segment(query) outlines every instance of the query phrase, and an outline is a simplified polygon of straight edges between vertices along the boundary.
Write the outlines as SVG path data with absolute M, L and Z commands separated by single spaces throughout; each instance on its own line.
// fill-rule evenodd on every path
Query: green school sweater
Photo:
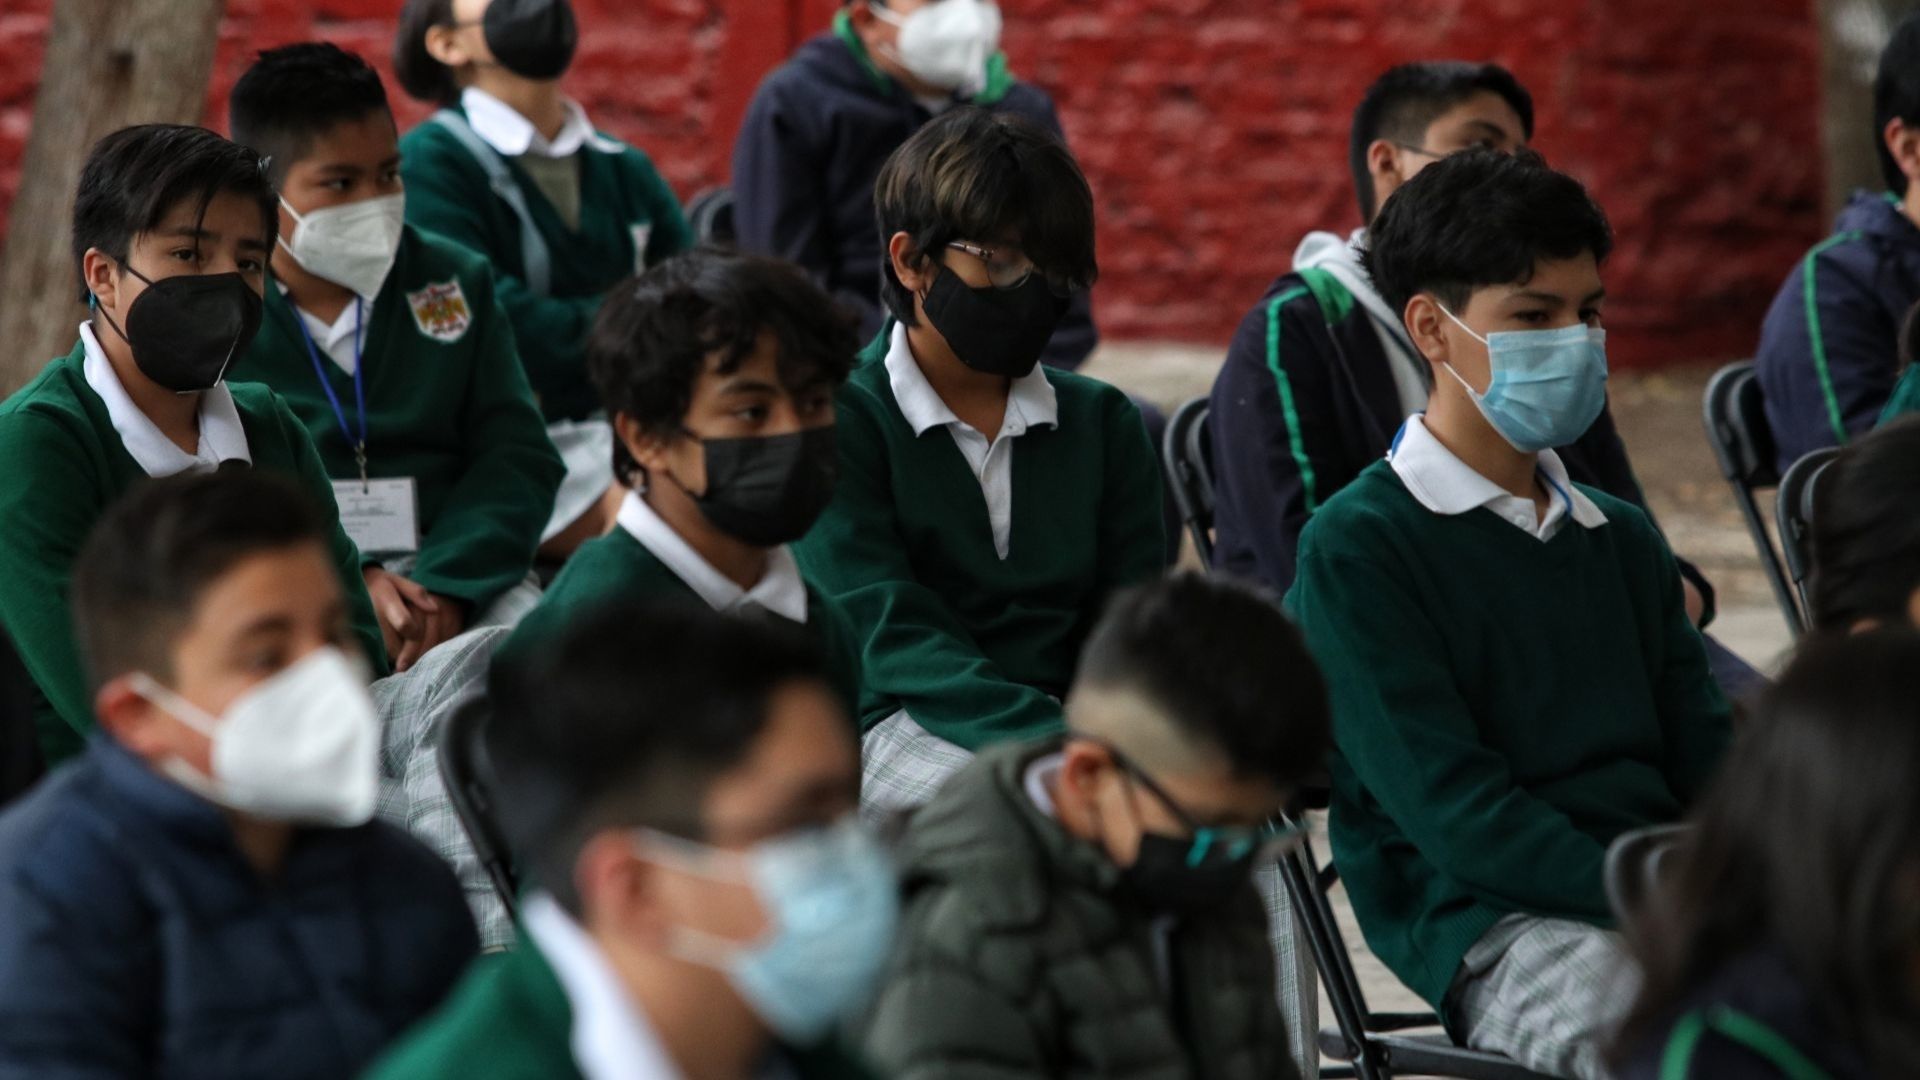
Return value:
M 593 607 L 616 601 L 668 595 L 698 602 L 698 593 L 624 528 L 617 528 L 582 545 L 563 567 L 537 605 L 516 628 L 502 648 L 502 656 L 515 654 L 563 632 L 569 622 Z M 835 686 L 852 710 L 858 706 L 861 685 L 859 639 L 842 608 L 809 584 L 806 628 L 827 656 Z
M 95 723 L 90 693 L 67 603 L 73 562 L 96 520 L 117 497 L 148 476 L 128 453 L 112 425 L 106 405 L 85 381 L 85 348 L 77 343 L 72 353 L 49 364 L 38 377 L 0 405 L 0 460 L 7 463 L 0 491 L 0 616 L 38 690 L 35 720 L 49 766 L 78 752 Z M 306 488 L 329 519 L 336 514 L 331 484 L 303 427 L 281 399 L 265 386 L 233 383 L 230 387 L 255 467 L 285 474 Z M 386 648 L 360 573 L 362 557 L 335 523 L 330 543 L 349 601 L 355 629 L 378 675 L 387 673 Z
M 1900 416 L 1920 410 L 1920 364 L 1909 364 L 1897 381 L 1891 395 L 1876 424 L 1886 424 Z
M 362 1080 L 578 1080 L 583 1076 L 572 1052 L 573 1009 L 555 972 L 527 934 L 520 934 L 521 946 L 510 952 L 485 956 L 476 962 L 440 1009 L 405 1035 L 363 1075 Z M 861 1080 L 870 1074 L 843 1050 L 830 1044 L 807 1052 L 782 1050 L 783 1063 L 801 1080 Z
M 933 428 L 917 438 L 893 396 L 884 361 L 891 323 L 866 350 L 837 399 L 840 474 L 832 503 L 795 551 L 807 576 L 840 602 L 863 635 L 863 729 L 903 709 L 927 731 L 969 749 L 1054 733 L 1062 728 L 1061 700 L 1071 683 L 1082 643 L 1114 590 L 1153 578 L 1165 568 L 1159 468 L 1137 409 L 1121 392 L 1099 381 L 1043 367 L 1057 394 L 1059 425 L 1029 428 L 1012 446 L 1012 508 L 1008 558 L 998 558 L 981 486 L 947 428 Z
M 485 172 L 464 146 L 438 123 L 427 121 L 401 139 L 407 222 L 448 238 L 483 255 L 495 270 L 498 295 L 515 329 L 523 364 L 548 420 L 581 419 L 600 407 L 583 365 L 585 338 L 605 292 L 620 280 L 691 246 L 692 235 L 679 203 L 645 153 L 601 134 L 580 149 L 581 205 L 578 229 L 568 227 L 531 178 L 510 158 L 505 158 L 551 252 L 551 296 L 535 295 L 525 284 L 518 217 L 492 190 Z
M 493 276 L 483 260 L 461 246 L 407 227 L 396 262 L 374 303 L 364 333 L 361 362 L 367 410 L 368 472 L 372 478 L 414 477 L 421 544 L 412 578 L 434 592 L 464 601 L 476 612 L 526 577 L 564 472 L 519 364 L 512 329 L 496 299 Z M 293 305 L 271 283 L 265 292 L 265 318 L 250 351 L 235 368 L 234 378 L 267 383 L 286 401 L 308 432 L 333 480 L 358 479 L 353 445 L 321 384 Z M 353 377 L 335 365 L 316 341 L 322 371 L 356 437 L 360 428 Z
M 1702 639 L 1686 616 L 1675 559 L 1642 510 L 1582 486 L 1609 521 L 1591 530 L 1570 520 L 1545 544 L 1484 508 L 1456 516 L 1432 514 L 1413 499 L 1387 461 L 1371 466 L 1321 508 L 1303 534 L 1298 576 L 1287 601 L 1329 683 L 1334 711 L 1331 835 L 1334 856 L 1369 946 L 1408 986 L 1439 1008 L 1467 949 L 1501 916 L 1523 912 L 1609 924 L 1601 867 L 1608 842 L 1627 829 L 1679 820 L 1708 780 L 1729 741 L 1729 707 L 1709 673 Z

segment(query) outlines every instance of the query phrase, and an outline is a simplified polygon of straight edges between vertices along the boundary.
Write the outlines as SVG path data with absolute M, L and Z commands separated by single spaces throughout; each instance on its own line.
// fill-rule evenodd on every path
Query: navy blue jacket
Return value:
M 1263 583 L 1281 595 L 1293 585 L 1298 539 L 1312 513 L 1368 466 L 1384 457 L 1405 417 L 1371 312 L 1329 273 L 1293 272 L 1279 278 L 1240 324 L 1211 392 L 1208 428 L 1215 471 L 1215 565 L 1222 572 Z M 1571 478 L 1644 508 L 1645 501 L 1608 408 L 1578 441 L 1556 449 Z M 1710 620 L 1714 603 L 1713 589 L 1697 569 L 1682 561 L 1680 572 L 1700 590 Z
M 1668 1053 L 1674 1050 L 1678 1075 L 1693 1080 L 1772 1080 L 1797 1074 L 1786 1066 L 1798 1057 L 1833 1080 L 1868 1080 L 1872 1075 L 1846 1035 L 1842 1024 L 1815 1001 L 1782 954 L 1772 949 L 1758 949 L 1735 959 L 1693 993 L 1670 1025 L 1633 1054 L 1617 1073 L 1619 1080 L 1658 1080 L 1675 1074 L 1664 1069 Z M 1692 1052 L 1684 1057 L 1679 1051 L 1690 1043 Z
M 105 736 L 95 735 L 84 754 L 0 815 L 0 1078 L 191 1077 L 197 1080 L 351 1077 L 400 1031 L 438 1005 L 477 950 L 477 938 L 457 881 L 435 855 L 385 824 L 297 833 L 279 877 L 268 884 L 243 860 L 221 810 L 157 774 Z
M 1895 384 L 1899 361 L 1899 333 L 1909 308 L 1920 299 L 1920 231 L 1890 196 L 1857 192 L 1839 217 L 1834 234 L 1812 249 L 1788 276 L 1765 317 L 1755 365 L 1782 471 L 1809 451 L 1844 443 L 1875 426 Z
M 862 318 L 862 340 L 877 334 L 885 316 L 879 295 L 885 249 L 876 222 L 873 191 L 883 163 L 933 114 L 880 71 L 842 34 L 828 33 L 804 43 L 792 58 L 768 75 L 757 90 L 737 138 L 732 167 L 736 237 L 742 249 L 785 258 L 807 269 L 825 289 Z M 1054 366 L 1075 369 L 1098 343 L 1088 296 L 1079 294 L 1057 330 L 1043 359 Z M 1019 114 L 1064 137 L 1051 97 L 1031 84 L 1015 81 L 983 93 L 975 103 Z

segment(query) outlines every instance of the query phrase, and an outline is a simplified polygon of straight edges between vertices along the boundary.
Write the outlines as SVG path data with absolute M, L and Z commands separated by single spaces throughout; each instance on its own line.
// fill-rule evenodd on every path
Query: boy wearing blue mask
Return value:
M 266 382 L 285 398 L 306 427 L 334 483 L 345 526 L 363 554 L 391 572 L 368 581 L 398 669 L 471 626 L 513 622 L 539 598 L 528 574 L 563 471 L 522 372 L 512 330 L 485 261 L 459 246 L 404 224 L 397 133 L 378 74 L 360 58 L 330 44 L 311 42 L 265 51 L 234 85 L 228 109 L 234 139 L 260 153 L 279 192 L 281 233 L 271 258 L 261 331 L 236 367 L 236 378 Z
M 1701 637 L 1687 616 L 1675 560 L 1642 510 L 1571 480 L 1552 449 L 1589 426 L 1603 405 L 1606 374 L 1599 267 L 1613 244 L 1605 217 L 1577 182 L 1548 168 L 1537 156 L 1471 151 L 1430 165 L 1389 199 L 1372 231 L 1366 267 L 1433 372 L 1429 409 L 1406 420 L 1388 454 L 1326 503 L 1306 529 L 1290 603 L 1334 691 L 1332 848 L 1368 943 L 1399 977 L 1441 1011 L 1455 1037 L 1555 1076 L 1604 1077 L 1599 1048 L 1625 1003 L 1618 980 L 1628 977 L 1601 883 L 1607 843 L 1625 830 L 1679 820 L 1717 765 L 1728 736 L 1729 707 L 1710 676 Z
M 694 601 L 649 602 L 615 602 L 496 668 L 483 738 L 497 780 L 495 804 L 509 845 L 531 879 L 519 949 L 476 966 L 446 1007 L 371 1072 L 372 1080 L 623 1077 L 858 1078 L 862 1070 L 832 1042 L 835 1026 L 864 1003 L 885 963 L 897 918 L 894 876 L 884 852 L 854 819 L 859 781 L 858 748 L 819 649 L 782 621 L 719 614 Z
M 838 395 L 839 464 L 833 501 L 796 549 L 803 570 L 844 607 L 863 636 L 865 807 L 875 814 L 922 804 L 976 749 L 1060 731 L 1061 705 L 1086 633 L 1114 591 L 1157 575 L 1165 566 L 1158 465 L 1138 411 L 1118 389 L 1038 363 L 1069 301 L 1096 278 L 1092 191 L 1066 147 L 1048 131 L 1015 116 L 968 107 L 952 110 L 923 127 L 889 159 L 874 196 L 889 251 L 884 292 L 892 316 Z
M 336 1078 L 354 1075 L 400 1032 L 438 1006 L 478 950 L 475 931 L 453 874 L 438 858 L 390 825 L 373 820 L 379 776 L 379 727 L 330 546 L 332 524 L 302 491 L 262 470 L 229 469 L 143 482 L 104 513 L 75 562 L 72 593 L 75 625 L 85 653 L 90 704 L 101 725 L 81 754 L 0 816 L 0 1075 L 16 1077 L 146 1076 Z

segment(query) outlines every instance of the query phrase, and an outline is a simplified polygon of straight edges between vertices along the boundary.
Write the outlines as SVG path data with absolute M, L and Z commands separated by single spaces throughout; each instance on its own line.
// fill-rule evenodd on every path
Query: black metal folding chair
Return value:
M 735 197 L 730 187 L 722 185 L 705 189 L 695 195 L 686 205 L 686 217 L 697 242 L 731 247 L 737 240 L 734 218 Z
M 1304 843 L 1282 860 L 1279 870 L 1291 904 L 1304 929 L 1337 1026 L 1319 1032 L 1318 1043 L 1323 1055 L 1349 1064 L 1321 1070 L 1323 1078 L 1354 1077 L 1360 1080 L 1390 1080 L 1397 1075 L 1419 1075 L 1467 1080 L 1551 1080 L 1502 1055 L 1459 1047 L 1440 1027 L 1439 1019 L 1432 1013 L 1374 1013 L 1368 1007 L 1327 894 L 1339 877 L 1331 862 L 1323 867 L 1316 865 L 1310 844 Z
M 1811 552 L 1811 526 L 1816 486 L 1820 478 L 1840 452 L 1838 447 L 1812 451 L 1792 464 L 1781 479 L 1775 507 L 1777 526 L 1787 574 L 1797 593 L 1800 606 L 1802 629 L 1811 629 L 1811 610 L 1809 602 L 1808 581 L 1812 567 Z
M 517 914 L 518 881 L 505 838 L 497 819 L 492 770 L 483 739 L 485 725 L 490 714 L 485 695 L 476 694 L 454 710 L 446 722 L 438 748 L 439 767 L 451 804 L 494 888 L 511 914 Z
M 1183 403 L 1170 418 L 1163 438 L 1162 457 L 1168 483 L 1181 518 L 1193 540 L 1202 565 L 1211 570 L 1214 552 L 1213 537 L 1214 495 L 1212 463 L 1207 424 L 1210 406 L 1208 398 L 1201 396 Z
M 1802 630 L 1799 608 L 1781 557 L 1776 551 L 1757 505 L 1756 494 L 1780 485 L 1775 446 L 1765 414 L 1762 396 L 1752 361 L 1739 361 L 1722 368 L 1710 379 L 1704 395 L 1703 416 L 1708 439 L 1744 519 L 1777 602 L 1796 638 Z

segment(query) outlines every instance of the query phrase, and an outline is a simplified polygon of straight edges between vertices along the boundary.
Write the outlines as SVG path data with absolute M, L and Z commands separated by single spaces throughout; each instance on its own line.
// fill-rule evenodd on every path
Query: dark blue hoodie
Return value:
M 1909 309 L 1920 297 L 1920 232 L 1892 196 L 1857 192 L 1839 217 L 1834 235 L 1812 249 L 1786 280 L 1765 318 L 1756 365 L 1781 470 L 1811 450 L 1842 444 L 1875 425 L 1897 379 L 1899 330 Z
M 787 258 L 809 271 L 820 284 L 862 318 L 862 339 L 876 335 L 883 320 L 880 286 L 884 246 L 878 233 L 873 203 L 874 186 L 886 158 L 934 114 L 873 64 L 841 13 L 835 31 L 807 41 L 790 60 L 769 74 L 756 92 L 738 137 L 732 163 L 736 229 L 742 249 Z M 1052 100 L 1043 90 L 1007 76 L 1002 56 L 989 63 L 986 88 L 970 100 L 973 104 L 1019 114 L 1064 137 Z M 1078 294 L 1043 356 L 1047 363 L 1070 369 L 1077 367 L 1098 343 L 1087 295 Z

